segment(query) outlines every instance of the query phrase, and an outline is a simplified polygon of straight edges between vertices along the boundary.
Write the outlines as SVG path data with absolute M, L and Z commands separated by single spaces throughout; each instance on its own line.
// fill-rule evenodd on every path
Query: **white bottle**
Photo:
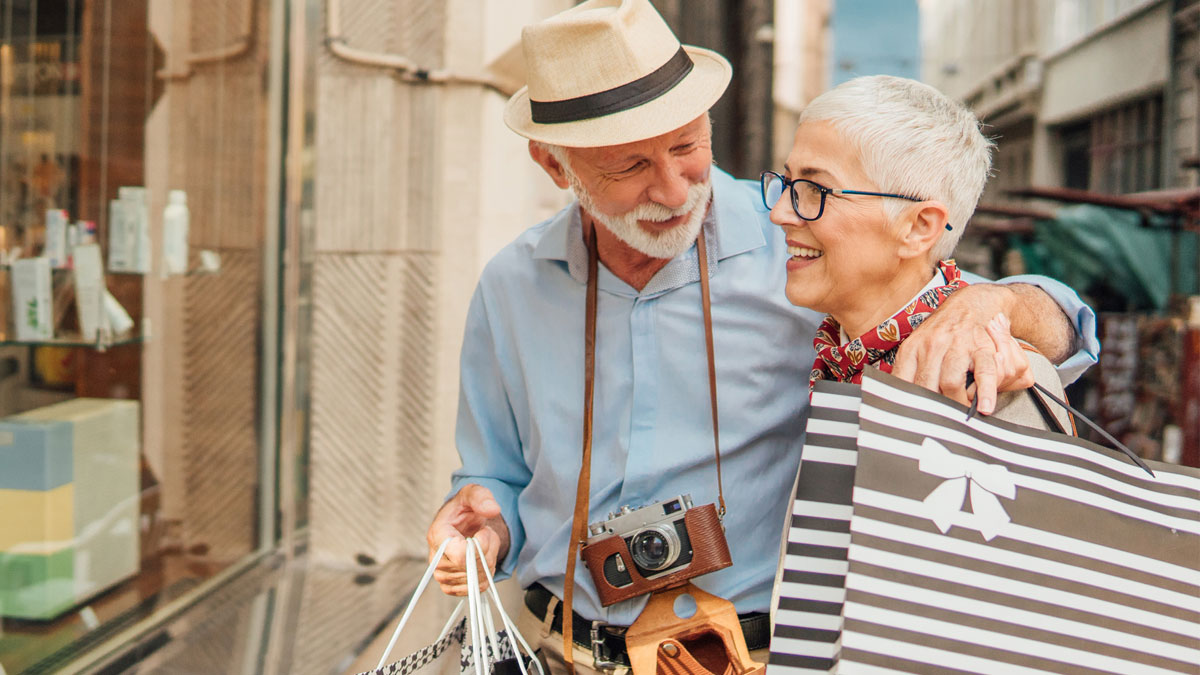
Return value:
M 53 326 L 51 268 L 49 259 L 44 257 L 16 259 L 11 265 L 12 307 L 16 339 L 22 341 L 38 341 L 53 338 Z
M 139 186 L 121 186 L 118 191 L 118 198 L 110 207 L 110 246 L 108 256 L 109 271 L 142 274 L 148 274 L 151 268 L 152 254 L 149 232 L 149 217 L 146 202 L 146 188 Z
M 62 268 L 67 267 L 69 252 L 67 237 L 67 226 L 69 221 L 66 210 L 51 209 L 45 212 L 45 243 L 43 256 L 49 259 L 52 268 Z
M 163 259 L 165 275 L 183 274 L 187 272 L 188 264 L 188 237 L 190 216 L 186 201 L 186 193 L 182 190 L 171 190 L 169 194 L 169 201 L 164 210 L 163 219 Z

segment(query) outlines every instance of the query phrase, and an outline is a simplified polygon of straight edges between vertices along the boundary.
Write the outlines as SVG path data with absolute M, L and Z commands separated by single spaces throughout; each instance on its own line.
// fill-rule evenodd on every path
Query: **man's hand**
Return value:
M 1023 354 L 1018 359 L 1014 342 L 995 326 L 990 331 L 988 325 L 1000 313 L 1012 318 L 1014 326 L 1002 326 L 1014 335 L 1031 343 L 1054 362 L 1061 362 L 1068 354 L 1075 335 L 1070 323 L 1055 302 L 1038 288 L 1024 285 L 976 284 L 956 291 L 901 345 L 893 371 L 894 375 L 950 397 L 965 405 L 978 395 L 978 410 L 985 415 L 995 411 L 997 392 L 1029 387 L 1032 377 Z M 975 390 L 969 393 L 966 386 L 966 373 L 974 373 Z
M 489 490 L 481 485 L 469 484 L 460 489 L 436 514 L 427 533 L 430 560 L 443 541 L 450 537 L 450 542 L 434 573 L 434 578 L 446 594 L 458 596 L 467 596 L 466 555 L 466 537 L 474 537 L 481 547 L 489 568 L 494 574 L 498 560 L 506 556 L 510 542 L 509 531 L 501 516 L 500 507 Z M 481 569 L 479 573 L 480 590 L 487 590 L 488 583 Z

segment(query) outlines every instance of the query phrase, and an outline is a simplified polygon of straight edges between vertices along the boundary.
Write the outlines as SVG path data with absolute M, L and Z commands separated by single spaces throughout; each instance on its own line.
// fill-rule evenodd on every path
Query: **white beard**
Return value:
M 616 215 L 603 214 L 597 207 L 592 197 L 573 172 L 569 170 L 565 174 L 582 208 L 620 240 L 632 248 L 649 257 L 661 259 L 672 259 L 689 249 L 699 234 L 708 206 L 712 189 L 710 179 L 689 186 L 686 204 L 678 209 L 672 209 L 657 203 L 640 204 L 624 214 Z M 684 223 L 662 232 L 651 232 L 640 226 L 638 220 L 660 222 L 684 215 L 690 215 Z

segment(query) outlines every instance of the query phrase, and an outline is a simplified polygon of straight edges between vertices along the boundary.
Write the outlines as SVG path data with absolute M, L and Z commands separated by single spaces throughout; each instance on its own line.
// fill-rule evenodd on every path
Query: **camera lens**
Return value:
M 656 527 L 636 533 L 630 543 L 630 551 L 637 566 L 644 569 L 654 571 L 660 570 L 672 563 L 678 557 L 679 549 L 677 537 L 668 535 L 663 529 Z

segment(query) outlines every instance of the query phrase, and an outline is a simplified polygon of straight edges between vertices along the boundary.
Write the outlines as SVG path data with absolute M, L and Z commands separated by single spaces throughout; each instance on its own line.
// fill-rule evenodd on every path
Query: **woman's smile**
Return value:
M 825 251 L 790 240 L 787 243 L 789 253 L 791 257 L 787 260 L 786 267 L 789 272 L 803 269 L 813 264 L 824 255 Z

